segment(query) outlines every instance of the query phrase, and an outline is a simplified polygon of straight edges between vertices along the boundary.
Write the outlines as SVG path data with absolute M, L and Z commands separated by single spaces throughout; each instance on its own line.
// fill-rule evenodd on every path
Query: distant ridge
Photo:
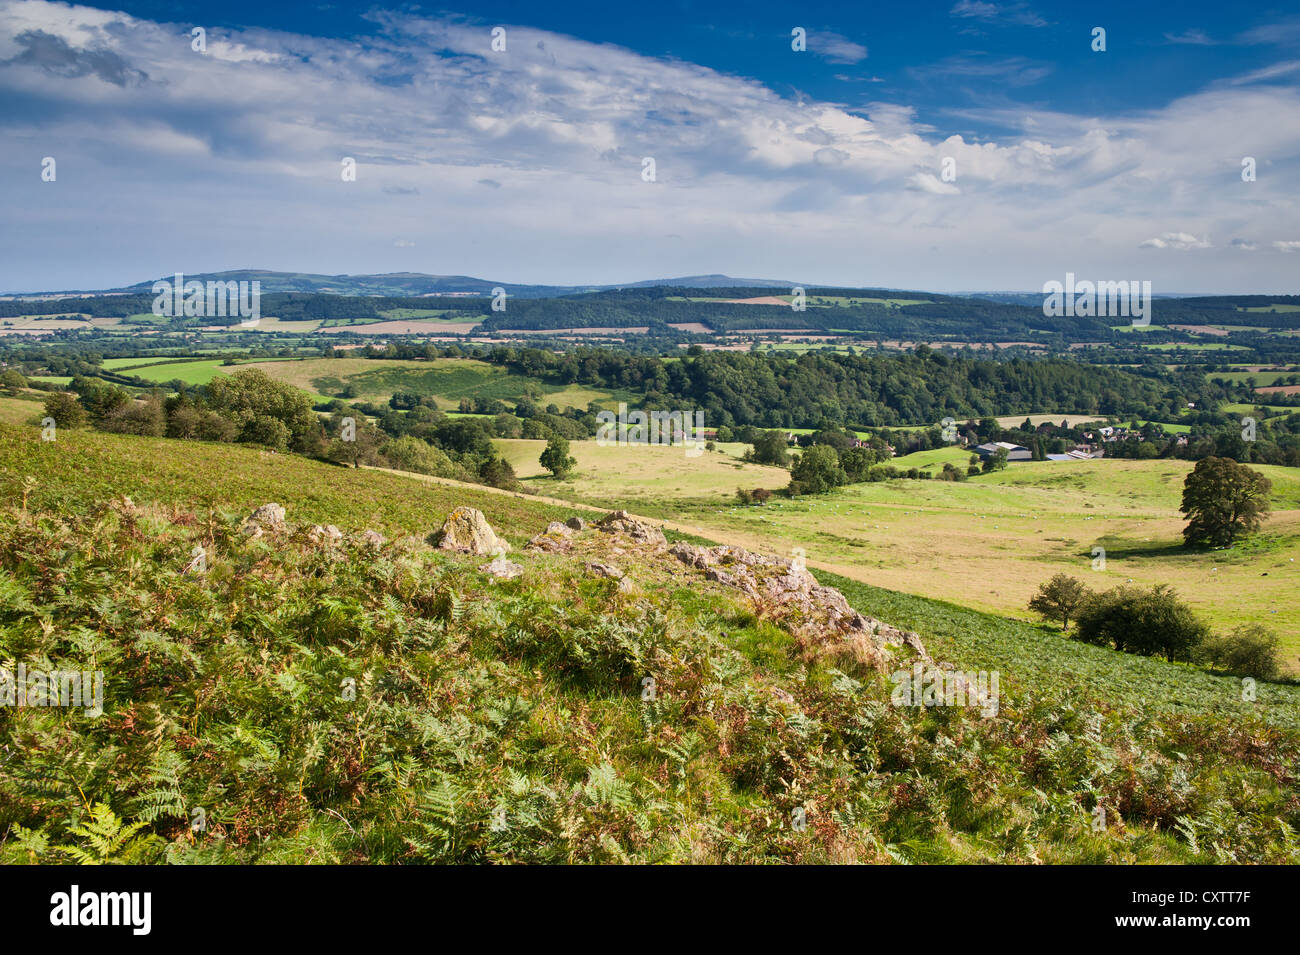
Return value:
M 490 295 L 495 287 L 504 288 L 509 295 L 532 298 L 572 295 L 611 290 L 660 287 L 713 288 L 745 287 L 756 288 L 790 288 L 800 283 L 769 279 L 735 278 L 721 274 L 713 274 L 600 285 L 570 286 L 521 284 L 461 275 L 441 275 L 407 272 L 349 275 L 334 275 L 254 269 L 241 269 L 218 272 L 185 272 L 186 281 L 260 281 L 262 293 L 298 292 L 366 296 L 413 297 L 447 295 Z M 108 289 L 2 293 L 9 296 L 65 297 L 87 295 L 149 293 L 156 280 L 172 280 L 173 275 L 163 275 L 133 285 Z

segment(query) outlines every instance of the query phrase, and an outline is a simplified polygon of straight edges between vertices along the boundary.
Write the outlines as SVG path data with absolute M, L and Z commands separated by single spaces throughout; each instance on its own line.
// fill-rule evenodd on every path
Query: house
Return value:
M 1005 450 L 1007 461 L 1027 461 L 1032 459 L 1032 454 L 1029 449 L 1021 445 L 1004 442 L 992 442 L 975 446 L 974 452 L 983 458 L 988 458 L 997 454 L 999 450 Z

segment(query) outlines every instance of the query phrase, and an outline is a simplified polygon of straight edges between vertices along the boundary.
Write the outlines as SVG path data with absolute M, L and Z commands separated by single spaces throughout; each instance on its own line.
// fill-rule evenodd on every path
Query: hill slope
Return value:
M 0 426 L 0 658 L 105 673 L 104 716 L 24 706 L 0 711 L 0 851 L 6 861 L 729 861 L 1299 861 L 1294 832 L 1300 824 L 1296 771 L 1300 734 L 1256 720 L 1173 713 L 1138 694 L 1111 695 L 1121 675 L 1085 686 L 1004 669 L 996 716 L 972 706 L 899 706 L 891 671 L 917 659 L 901 645 L 878 654 L 868 641 L 837 639 L 822 615 L 829 597 L 788 607 L 744 590 L 743 554 L 698 568 L 647 533 L 557 532 L 545 551 L 518 546 L 563 510 L 521 498 L 367 471 L 350 471 L 248 449 L 72 432 L 44 448 L 32 429 Z M 422 539 L 456 503 L 479 506 L 511 541 L 520 576 L 498 581 L 481 569 L 486 559 L 432 550 Z M 997 657 L 980 616 L 937 607 L 956 647 L 970 668 Z M 242 534 L 242 516 L 267 499 L 287 504 L 293 529 Z M 913 615 L 919 608 L 864 589 L 854 601 Z M 312 522 L 341 525 L 338 542 L 307 533 Z M 1231 703 L 1192 695 L 1191 708 L 1228 711 Z M 391 540 L 373 548 L 359 534 L 369 525 Z M 1183 688 L 1179 668 L 1166 667 L 1173 693 Z M 1280 699 L 1260 712 L 1296 711 Z

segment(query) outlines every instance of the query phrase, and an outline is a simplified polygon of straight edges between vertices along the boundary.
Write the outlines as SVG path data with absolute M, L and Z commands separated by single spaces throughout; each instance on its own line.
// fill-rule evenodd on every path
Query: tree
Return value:
M 1228 458 L 1208 457 L 1199 461 L 1185 479 L 1181 510 L 1190 520 L 1183 533 L 1187 546 L 1199 545 L 1226 546 L 1239 536 L 1256 531 L 1270 510 L 1269 495 L 1272 483 L 1260 473 Z
M 1161 584 L 1148 591 L 1129 586 L 1120 586 L 1104 593 L 1091 595 L 1077 611 L 1077 637 L 1084 642 L 1147 656 L 1162 656 L 1171 661 L 1196 659 L 1203 654 L 1202 646 L 1209 637 L 1209 630 L 1169 586 Z
M 503 457 L 494 457 L 485 460 L 479 469 L 479 479 L 486 485 L 493 487 L 510 490 L 518 490 L 518 482 L 516 474 L 509 462 Z
M 788 444 L 784 433 L 774 430 L 761 433 L 754 438 L 752 451 L 745 456 L 754 463 L 774 465 L 783 467 L 790 465 L 790 456 L 788 452 Z
M 14 395 L 18 394 L 28 386 L 27 379 L 18 371 L 14 369 L 7 369 L 0 373 L 0 388 L 8 394 Z
M 1040 587 L 1028 604 L 1029 609 L 1049 620 L 1060 620 L 1063 632 L 1067 630 L 1070 619 L 1074 617 L 1077 610 L 1091 594 L 1090 590 L 1078 580 L 1063 573 L 1058 573 Z
M 829 445 L 814 445 L 803 452 L 794 463 L 791 470 L 790 492 L 794 494 L 815 494 L 824 493 L 846 483 L 845 471 L 840 467 L 838 453 Z
M 981 470 L 985 473 L 1004 470 L 1007 466 L 1008 455 L 1006 449 L 1000 447 L 997 452 L 984 459 Z
M 1208 639 L 1202 648 L 1205 662 L 1234 674 L 1268 680 L 1276 678 L 1281 668 L 1279 657 L 1279 640 L 1275 634 L 1258 624 L 1238 626 L 1232 633 Z
M 408 435 L 389 441 L 382 449 L 382 455 L 394 469 L 458 479 L 465 477 L 462 470 L 441 450 L 418 438 Z
M 287 384 L 277 381 L 259 369 L 247 368 L 229 375 L 216 376 L 207 387 L 210 406 L 235 423 L 239 441 L 277 447 L 281 431 L 258 418 L 270 418 L 280 423 L 287 432 L 287 446 L 301 453 L 315 453 L 319 448 L 323 437 L 319 421 L 312 407 L 312 401 L 305 393 Z
M 86 424 L 87 416 L 85 409 L 72 394 L 65 392 L 55 392 L 48 395 L 44 403 L 45 416 L 53 418 L 58 428 L 73 428 Z
M 553 436 L 548 442 L 547 446 L 539 458 L 539 463 L 553 474 L 555 479 L 563 479 L 570 473 L 577 463 L 575 459 L 569 455 L 569 443 L 567 439 L 559 436 Z
M 330 432 L 333 436 L 326 449 L 326 456 L 330 460 L 356 468 L 362 465 L 374 465 L 380 462 L 379 448 L 386 443 L 386 436 L 363 415 L 345 415 L 337 413 L 331 419 Z

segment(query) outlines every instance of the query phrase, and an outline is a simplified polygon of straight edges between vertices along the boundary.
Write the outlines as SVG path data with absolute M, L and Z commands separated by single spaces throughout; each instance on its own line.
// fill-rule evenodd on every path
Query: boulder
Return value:
M 788 621 L 796 630 L 802 629 L 819 642 L 834 644 L 850 651 L 860 661 L 884 661 L 890 648 L 907 647 L 924 661 L 930 658 L 919 636 L 856 612 L 838 589 L 820 585 L 801 562 L 754 553 L 739 547 L 723 545 L 708 548 L 677 541 L 668 552 L 683 563 L 704 573 L 705 578 L 742 591 L 776 619 Z
M 311 541 L 315 543 L 326 543 L 341 540 L 344 535 L 335 525 L 313 525 L 308 532 L 308 536 Z
M 373 550 L 378 550 L 385 543 L 385 539 L 383 535 L 371 529 L 368 529 L 361 534 L 360 539 L 363 545 Z
M 610 578 L 617 580 L 621 580 L 625 576 L 622 570 L 612 565 L 597 561 L 591 561 L 586 564 L 586 570 L 590 576 Z
M 497 579 L 512 579 L 521 575 L 524 569 L 522 566 L 507 559 L 504 555 L 500 555 L 490 562 L 480 566 L 479 570 Z
M 567 527 L 577 531 L 582 531 L 586 529 L 586 521 L 581 517 L 576 515 L 569 518 L 565 523 Z
M 598 527 L 604 532 L 623 534 L 637 543 L 666 546 L 667 542 L 661 529 L 634 518 L 626 510 L 617 510 L 607 515 L 598 522 Z
M 544 532 L 530 539 L 527 544 L 527 548 L 550 553 L 561 553 L 569 551 L 572 547 L 572 532 L 568 526 L 559 522 L 551 522 Z
M 267 503 L 256 508 L 245 521 L 243 527 L 243 532 L 254 537 L 260 537 L 263 533 L 268 531 L 273 532 L 283 530 L 285 526 L 285 508 L 277 503 Z
M 474 508 L 462 506 L 456 508 L 448 517 L 442 528 L 429 538 L 430 543 L 442 550 L 479 555 L 496 555 L 509 551 L 509 545 L 498 537 L 486 520 L 482 512 Z

